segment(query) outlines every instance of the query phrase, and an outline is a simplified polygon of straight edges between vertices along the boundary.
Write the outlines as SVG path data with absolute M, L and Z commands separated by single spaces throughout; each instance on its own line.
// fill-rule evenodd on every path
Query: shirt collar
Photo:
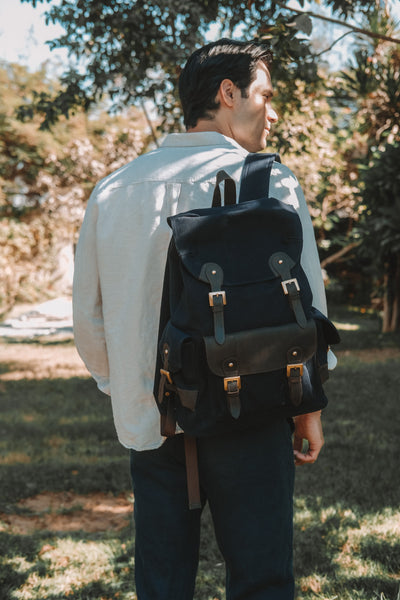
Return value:
M 164 139 L 161 144 L 162 147 L 183 147 L 206 146 L 224 146 L 238 149 L 247 154 L 247 151 L 234 140 L 233 139 L 215 131 L 207 131 L 205 132 L 177 133 L 168 134 Z

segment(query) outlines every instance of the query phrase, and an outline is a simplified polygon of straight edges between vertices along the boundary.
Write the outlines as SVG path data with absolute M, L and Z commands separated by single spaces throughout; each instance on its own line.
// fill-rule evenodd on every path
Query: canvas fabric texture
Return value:
M 312 292 L 301 262 L 303 243 L 302 225 L 296 210 L 269 195 L 270 172 L 276 159 L 275 155 L 251 154 L 246 157 L 242 176 L 239 201 L 236 203 L 235 182 L 223 171 L 218 172 L 211 207 L 195 209 L 168 218 L 172 236 L 167 259 L 159 332 L 159 348 L 154 391 L 162 417 L 164 435 L 175 435 L 175 420 L 185 432 L 193 436 L 213 435 L 227 430 L 257 426 L 274 416 L 287 417 L 319 410 L 326 406 L 327 398 L 321 384 L 328 378 L 327 357 L 329 344 L 339 342 L 339 336 L 333 324 L 312 305 Z M 225 203 L 221 202 L 218 182 L 225 182 Z

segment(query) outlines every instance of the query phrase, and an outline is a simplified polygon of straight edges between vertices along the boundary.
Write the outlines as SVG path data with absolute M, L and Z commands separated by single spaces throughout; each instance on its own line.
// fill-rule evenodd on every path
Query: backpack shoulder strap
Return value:
M 249 153 L 245 160 L 242 173 L 239 198 L 238 202 L 243 202 L 264 197 L 268 197 L 269 193 L 269 187 L 270 177 L 273 161 L 281 162 L 278 154 L 256 153 Z

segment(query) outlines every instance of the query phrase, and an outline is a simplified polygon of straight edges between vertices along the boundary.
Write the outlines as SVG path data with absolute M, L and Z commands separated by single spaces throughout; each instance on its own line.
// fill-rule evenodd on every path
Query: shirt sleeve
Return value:
M 97 383 L 99 390 L 110 395 L 109 368 L 105 336 L 100 283 L 97 260 L 96 239 L 97 217 L 98 212 L 97 199 L 97 188 L 95 188 L 89 201 L 82 226 L 76 251 L 75 260 L 73 290 L 73 311 L 74 333 L 75 342 L 78 352 L 89 371 Z
M 303 232 L 303 249 L 301 259 L 301 264 L 307 276 L 313 296 L 313 305 L 327 316 L 327 306 L 324 282 L 311 218 L 303 192 L 297 179 L 289 169 L 283 165 L 275 163 L 271 173 L 270 189 L 272 193 L 276 198 L 293 206 L 298 212 L 302 224 Z M 338 362 L 332 350 L 328 351 L 328 366 L 329 370 L 333 370 Z
M 297 179 L 287 166 L 275 163 L 271 173 L 270 190 L 270 194 L 283 202 L 291 205 L 297 210 L 302 224 L 303 232 L 303 249 L 301 259 L 301 264 L 307 276 L 313 296 L 313 305 L 325 315 L 327 315 L 327 308 L 325 290 L 315 237 L 312 222 L 303 192 Z

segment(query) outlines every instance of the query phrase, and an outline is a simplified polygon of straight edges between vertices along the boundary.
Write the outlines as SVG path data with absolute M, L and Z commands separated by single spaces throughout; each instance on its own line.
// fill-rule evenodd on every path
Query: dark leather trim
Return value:
M 276 275 L 282 279 L 282 284 L 287 292 L 284 292 L 295 316 L 297 322 L 301 327 L 305 327 L 307 322 L 300 295 L 300 290 L 296 279 L 292 279 L 292 275 L 291 271 L 295 265 L 294 261 L 285 252 L 275 252 L 269 259 L 269 265 L 271 269 Z
M 222 288 L 223 280 L 223 270 L 217 263 L 205 263 L 201 269 L 200 278 L 203 281 L 209 283 L 213 295 L 212 302 L 210 305 L 213 313 L 214 333 L 215 341 L 220 345 L 224 343 L 225 339 L 224 314 L 224 305 L 226 301 L 225 292 Z
M 187 389 L 181 388 L 177 386 L 176 389 L 177 394 L 182 405 L 189 410 L 194 411 L 196 407 L 199 391 L 196 389 Z
M 161 375 L 160 379 L 159 384 L 157 399 L 158 404 L 161 405 L 164 399 L 165 387 L 167 379 L 167 373 L 169 377 L 168 367 L 169 361 L 169 347 L 167 343 L 164 343 L 162 351 L 163 353 L 163 367 L 161 370 Z
M 312 314 L 313 318 L 318 319 L 322 326 L 324 334 L 327 344 L 336 344 L 340 343 L 341 339 L 339 334 L 334 324 L 330 321 L 331 320 L 319 311 L 319 310 L 312 306 Z
M 290 256 L 283 252 L 276 252 L 270 256 L 268 262 L 271 269 L 275 275 L 283 280 L 287 280 L 292 278 L 292 270 L 295 265 L 295 263 Z
M 222 170 L 217 173 L 216 183 L 213 195 L 212 207 L 221 207 L 221 195 L 219 187 L 220 183 L 224 182 L 224 206 L 236 204 L 236 185 L 234 180 L 223 170 Z
M 255 329 L 226 335 L 225 342 L 222 346 L 217 345 L 213 336 L 204 337 L 208 365 L 211 371 L 217 376 L 226 377 L 227 370 L 225 366 L 231 362 L 235 363 L 235 371 L 240 375 L 245 375 L 268 372 L 285 368 L 288 362 L 287 353 L 292 347 L 301 348 L 303 363 L 311 358 L 316 351 L 317 339 L 316 324 L 311 318 L 303 329 L 296 323 L 279 326 Z
M 172 400 L 173 399 L 169 398 L 167 404 L 167 412 L 161 415 L 160 424 L 160 432 L 162 436 L 167 437 L 171 437 L 175 436 L 176 432 L 176 422 L 174 409 Z
M 329 379 L 329 375 L 328 364 L 326 363 L 327 364 L 319 365 L 319 372 L 321 380 L 322 385 L 323 384 Z

